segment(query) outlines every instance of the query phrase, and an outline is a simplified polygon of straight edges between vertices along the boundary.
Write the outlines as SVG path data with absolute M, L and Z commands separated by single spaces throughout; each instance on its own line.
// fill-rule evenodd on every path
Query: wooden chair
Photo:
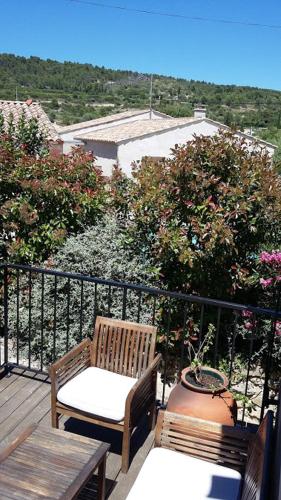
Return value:
M 217 498 L 249 500 L 269 500 L 268 493 L 269 464 L 273 416 L 269 411 L 255 434 L 239 428 L 225 426 L 218 424 L 161 410 L 158 417 L 155 436 L 155 448 L 151 451 L 146 459 L 137 479 L 126 500 L 138 500 L 142 498 L 155 498 L 151 480 L 153 476 L 159 480 L 157 491 L 158 498 L 166 499 L 171 497 L 172 492 L 176 499 L 185 487 L 184 498 L 192 500 L 206 498 Z M 161 487 L 160 473 L 165 478 Z
M 123 432 L 122 453 L 122 471 L 127 472 L 129 466 L 130 444 L 131 433 L 144 413 L 149 413 L 151 429 L 155 424 L 155 411 L 157 369 L 161 356 L 155 356 L 156 334 L 156 327 L 101 317 L 97 317 L 95 327 L 93 340 L 86 339 L 50 367 L 51 387 L 52 426 L 58 428 L 59 422 L 59 415 L 66 415 Z

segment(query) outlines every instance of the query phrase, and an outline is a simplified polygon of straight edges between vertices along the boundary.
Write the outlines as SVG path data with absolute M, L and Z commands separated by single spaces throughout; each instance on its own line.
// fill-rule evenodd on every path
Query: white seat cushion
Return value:
M 148 455 L 132 488 L 126 500 L 153 500 L 157 499 L 166 500 L 176 499 L 197 500 L 211 499 L 222 500 L 238 500 L 240 497 L 240 492 L 241 476 L 239 472 L 222 466 L 191 457 L 182 453 L 163 448 L 154 448 Z
M 64 385 L 59 391 L 57 395 L 57 399 L 64 404 L 91 414 L 115 421 L 122 421 L 125 415 L 125 405 L 127 396 L 132 386 L 136 383 L 137 379 L 117 374 L 109 371 L 94 367 L 89 367 Z

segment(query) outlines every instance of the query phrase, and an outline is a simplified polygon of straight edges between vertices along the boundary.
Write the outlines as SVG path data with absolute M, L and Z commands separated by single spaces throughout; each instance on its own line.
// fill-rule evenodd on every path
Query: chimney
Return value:
M 198 105 L 194 109 L 194 118 L 199 118 L 203 119 L 206 118 L 206 114 L 207 112 L 206 107 Z

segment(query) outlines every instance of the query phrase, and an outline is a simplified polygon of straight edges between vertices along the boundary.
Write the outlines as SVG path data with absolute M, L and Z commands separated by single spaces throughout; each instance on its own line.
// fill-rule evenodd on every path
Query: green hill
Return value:
M 149 100 L 150 76 L 130 71 L 118 71 L 92 65 L 69 62 L 62 63 L 48 59 L 44 60 L 37 57 L 24 58 L 9 54 L 0 54 L 0 99 L 23 99 L 32 98 L 40 101 L 52 120 L 62 124 L 68 124 L 101 116 L 123 109 L 135 107 L 140 108 L 147 107 Z M 175 116 L 191 116 L 194 105 L 203 104 L 208 107 L 208 116 L 219 121 L 242 128 L 253 127 L 259 129 L 271 129 L 279 138 L 279 129 L 281 129 L 281 91 L 231 85 L 219 85 L 202 81 L 187 80 L 157 75 L 153 77 L 153 108 Z M 268 139 L 268 130 L 261 133 L 267 133 Z

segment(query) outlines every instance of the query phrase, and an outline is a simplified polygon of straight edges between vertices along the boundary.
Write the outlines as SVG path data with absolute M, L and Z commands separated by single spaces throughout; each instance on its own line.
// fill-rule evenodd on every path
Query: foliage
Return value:
M 16 81 L 19 100 L 24 100 L 28 98 L 39 99 L 52 120 L 67 124 L 94 118 L 112 113 L 112 108 L 108 104 L 120 110 L 126 107 L 147 107 L 149 100 L 150 76 L 130 71 L 118 71 L 92 65 L 67 62 L 61 63 L 50 59 L 44 60 L 33 56 L 28 58 L 5 54 L 0 54 L 1 73 L 0 78 L 0 99 L 14 99 Z M 233 85 L 218 85 L 201 81 L 187 80 L 155 75 L 153 81 L 153 107 L 173 116 L 190 116 L 193 107 L 199 103 L 207 106 L 209 117 L 238 128 L 251 127 L 276 127 L 280 130 L 280 113 L 275 110 L 280 108 L 281 91 Z
M 255 341 L 255 348 L 252 353 L 251 358 L 251 364 L 255 364 L 264 369 L 266 368 L 270 370 L 269 381 L 269 385 L 271 392 L 271 397 L 277 396 L 281 372 L 280 370 L 281 362 L 281 317 L 274 317 L 270 318 L 266 315 L 261 314 L 257 317 L 253 312 L 249 310 L 242 311 L 242 317 L 237 332 L 242 338 L 252 342 Z M 276 250 L 264 251 L 256 258 L 255 265 L 252 274 L 248 277 L 248 281 L 251 287 L 258 290 L 259 300 L 259 306 L 266 308 L 270 308 L 277 311 L 281 311 L 281 252 Z M 267 366 L 268 360 L 270 356 L 270 366 Z
M 67 235 L 82 230 L 85 225 L 93 223 L 102 211 L 106 199 L 105 184 L 100 170 L 94 163 L 91 154 L 77 150 L 68 156 L 62 156 L 47 154 L 41 157 L 35 154 L 38 143 L 31 141 L 28 146 L 34 145 L 33 149 L 18 147 L 5 133 L 0 136 L 0 232 L 2 243 L 2 258 L 6 258 L 12 261 L 31 263 L 44 259 L 58 248 L 65 239 Z M 22 138 L 26 139 L 24 130 L 20 128 L 18 134 L 22 134 Z M 33 131 L 33 124 L 30 124 L 28 130 Z
M 111 209 L 117 213 L 122 217 L 127 217 L 130 203 L 132 184 L 133 181 L 124 174 L 122 170 L 116 164 L 112 170 L 112 174 L 109 180 L 109 189 L 111 201 Z
M 281 174 L 281 115 L 279 111 L 279 127 L 275 126 L 276 127 L 272 126 L 270 128 L 261 130 L 257 130 L 257 135 L 262 139 L 277 145 L 277 149 L 274 154 L 274 162 L 280 174 Z
M 39 359 L 41 347 L 43 341 L 43 352 L 44 364 L 63 354 L 84 337 L 92 335 L 95 316 L 99 314 L 121 318 L 124 313 L 123 289 L 101 285 L 96 286 L 95 283 L 83 282 L 83 290 L 80 281 L 75 279 L 58 278 L 56 282 L 53 277 L 45 277 L 44 286 L 44 316 L 42 320 L 42 279 L 33 275 L 31 296 L 32 306 L 31 329 L 29 321 L 29 294 L 28 277 L 21 276 L 19 306 L 20 310 L 19 325 L 21 354 L 26 356 L 26 351 L 30 330 L 32 355 Z M 87 230 L 82 234 L 69 237 L 63 246 L 54 257 L 47 262 L 48 267 L 52 267 L 58 270 L 125 282 L 152 285 L 157 281 L 157 270 L 152 266 L 150 261 L 142 256 L 132 253 L 126 242 L 124 226 L 111 216 L 97 223 L 94 227 Z M 149 307 L 149 298 L 143 294 L 141 301 L 138 292 L 127 290 L 125 315 L 128 320 L 144 322 L 151 322 L 151 307 Z M 11 338 L 16 335 L 17 327 L 17 305 L 14 290 L 12 290 L 10 300 L 10 334 Z M 56 327 L 56 336 L 54 341 L 54 323 Z M 57 300 L 54 306 L 54 300 L 55 295 Z
M 161 274 L 169 289 L 200 294 L 224 299 L 242 295 L 242 287 L 253 266 L 253 256 L 269 238 L 281 241 L 279 224 L 281 209 L 280 180 L 266 152 L 257 146 L 250 152 L 245 141 L 231 133 L 221 133 L 212 137 L 198 137 L 182 146 L 176 146 L 171 159 L 156 161 L 147 160 L 135 168 L 135 182 L 132 195 L 133 199 L 130 209 L 133 219 L 131 233 L 135 238 L 138 248 L 142 245 L 153 254 L 156 262 L 161 268 Z
M 38 120 L 34 118 L 27 120 L 24 112 L 20 117 L 18 122 L 15 126 L 12 113 L 9 119 L 6 130 L 4 124 L 4 117 L 0 111 L 0 143 L 5 143 L 6 148 L 10 151 L 18 151 L 18 153 L 24 152 L 28 155 L 35 155 L 42 156 L 48 153 L 47 139 L 45 133 L 39 126 Z
M 205 356 L 208 352 L 213 343 L 214 339 L 214 335 L 215 329 L 214 325 L 210 324 L 209 323 L 207 331 L 202 341 L 195 348 L 192 340 L 188 338 L 186 341 L 188 350 L 189 360 L 190 365 L 194 371 L 200 370 L 203 365 Z

